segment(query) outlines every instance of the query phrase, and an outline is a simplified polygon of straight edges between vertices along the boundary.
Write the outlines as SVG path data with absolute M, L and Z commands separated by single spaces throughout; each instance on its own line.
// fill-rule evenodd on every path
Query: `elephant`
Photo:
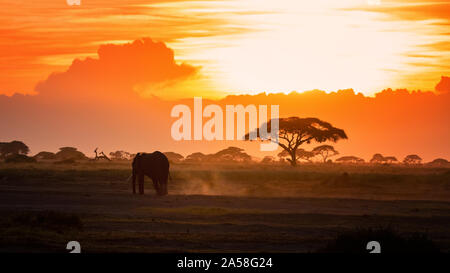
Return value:
M 162 153 L 158 151 L 151 153 L 138 153 L 134 158 L 132 164 L 132 174 L 130 178 L 132 178 L 132 184 L 133 194 L 136 194 L 136 178 L 138 179 L 139 187 L 139 194 L 144 195 L 144 176 L 151 178 L 155 189 L 158 195 L 162 196 L 168 194 L 167 184 L 169 176 L 169 166 L 170 166 L 168 158 Z

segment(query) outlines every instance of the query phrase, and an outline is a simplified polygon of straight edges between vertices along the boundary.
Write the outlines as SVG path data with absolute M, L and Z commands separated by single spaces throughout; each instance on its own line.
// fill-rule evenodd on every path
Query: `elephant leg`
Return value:
M 133 171 L 132 178 L 132 186 L 133 194 L 136 194 L 136 175 Z
M 160 187 L 159 195 L 163 196 L 166 195 L 167 195 L 167 184 L 164 179 L 160 179 L 158 180 L 159 184 L 159 189 Z
M 162 195 L 167 195 L 168 193 L 167 184 L 167 180 L 161 180 Z
M 160 180 L 160 191 L 161 193 L 159 194 L 163 196 L 167 194 L 166 191 L 167 191 L 166 187 L 166 183 L 165 185 L 164 180 Z
M 139 194 L 143 195 L 144 193 L 144 174 L 140 174 L 138 175 L 139 189 Z
M 161 189 L 159 184 L 159 180 L 158 180 L 154 178 L 152 179 L 154 187 L 158 195 L 160 195 L 160 193 Z

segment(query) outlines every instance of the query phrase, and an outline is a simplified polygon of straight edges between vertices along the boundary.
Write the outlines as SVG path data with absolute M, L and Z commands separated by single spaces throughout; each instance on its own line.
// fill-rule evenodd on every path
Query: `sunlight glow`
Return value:
M 179 60 L 197 60 L 197 63 L 208 63 L 203 70 L 215 79 L 220 90 L 224 92 L 242 93 L 281 92 L 287 93 L 294 90 L 301 91 L 315 89 L 322 89 L 328 91 L 351 88 L 369 95 L 388 86 L 396 85 L 399 69 L 414 69 L 405 65 L 407 61 L 406 53 L 411 51 L 423 35 L 417 32 L 411 33 L 411 22 L 394 22 L 380 19 L 380 15 L 363 11 L 349 11 L 344 9 L 367 3 L 362 1 L 270 1 L 240 0 L 231 2 L 220 1 L 214 2 L 201 1 L 178 3 L 167 3 L 155 5 L 171 8 L 175 11 L 193 13 L 200 16 L 212 14 L 244 28 L 248 27 L 249 31 L 229 35 L 210 37 L 204 36 L 179 39 L 168 44 L 176 50 Z

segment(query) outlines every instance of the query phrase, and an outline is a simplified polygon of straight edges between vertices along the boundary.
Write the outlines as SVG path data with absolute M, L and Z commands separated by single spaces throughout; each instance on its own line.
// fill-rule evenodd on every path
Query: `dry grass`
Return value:
M 131 171 L 129 162 L 80 162 L 73 164 L 55 164 L 51 161 L 29 164 L 0 164 L 0 198 L 2 202 L 0 210 L 0 250 L 6 252 L 66 252 L 65 243 L 70 240 L 80 240 L 84 252 L 237 252 L 313 252 L 324 248 L 327 240 L 332 240 L 342 233 L 359 227 L 367 229 L 382 225 L 394 225 L 400 234 L 410 234 L 425 231 L 431 240 L 444 252 L 450 250 L 450 173 L 449 169 L 429 168 L 413 168 L 401 166 L 351 166 L 328 164 L 309 164 L 292 168 L 288 166 L 234 165 L 197 165 L 180 164 L 171 166 L 171 174 L 173 181 L 169 181 L 169 197 L 156 197 L 150 183 L 146 183 L 146 196 L 131 195 L 130 185 L 125 182 Z

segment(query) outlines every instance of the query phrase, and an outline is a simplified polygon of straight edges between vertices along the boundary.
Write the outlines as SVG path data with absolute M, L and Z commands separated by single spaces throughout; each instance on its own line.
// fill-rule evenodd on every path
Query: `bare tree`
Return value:
M 95 152 L 95 156 L 94 160 L 107 159 L 105 160 L 111 161 L 111 159 L 106 156 L 103 151 L 99 153 L 98 152 L 98 148 L 97 148 L 93 151 Z

